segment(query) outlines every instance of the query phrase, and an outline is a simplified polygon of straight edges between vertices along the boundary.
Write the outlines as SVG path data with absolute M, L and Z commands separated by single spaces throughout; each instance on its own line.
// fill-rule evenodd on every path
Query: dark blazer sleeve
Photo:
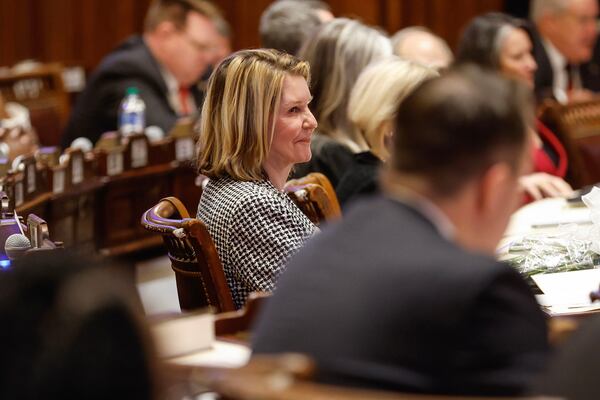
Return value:
M 485 388 L 503 388 L 502 393 L 520 394 L 527 390 L 534 378 L 544 367 L 549 351 L 546 320 L 529 287 L 518 273 L 509 267 L 499 264 L 495 276 L 483 290 L 469 312 L 461 331 L 462 339 L 455 367 L 459 370 L 472 369 L 472 374 L 462 375 L 473 381 L 467 383 L 471 387 L 482 386 L 481 394 L 495 394 L 485 392 Z

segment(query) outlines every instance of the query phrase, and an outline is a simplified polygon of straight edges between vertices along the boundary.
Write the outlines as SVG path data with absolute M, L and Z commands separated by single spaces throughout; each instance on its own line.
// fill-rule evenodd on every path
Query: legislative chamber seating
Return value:
M 53 228 L 54 236 L 68 247 L 79 247 L 109 256 L 122 255 L 161 245 L 161 238 L 142 228 L 139 222 L 140 216 L 162 198 L 172 194 L 181 199 L 187 208 L 196 209 L 202 189 L 193 166 L 195 135 L 188 125 L 177 129 L 173 134 L 156 141 L 149 141 L 145 135 L 141 134 L 122 139 L 114 133 L 107 133 L 92 151 L 84 152 L 77 148 L 69 148 L 62 152 L 56 147 L 41 147 L 33 154 L 24 154 L 11 163 L 0 157 L 0 188 L 7 192 L 11 205 L 21 214 L 34 213 L 46 219 Z
M 575 188 L 600 182 L 600 96 L 591 100 L 565 105 L 554 102 L 546 102 L 542 108 L 541 119 L 557 136 L 566 148 L 569 159 L 569 167 L 567 175 L 567 179 Z
M 176 276 L 177 289 L 181 310 L 191 310 L 211 306 L 216 313 L 234 311 L 235 307 L 217 251 L 211 237 L 202 221 L 195 218 L 191 218 L 185 206 L 175 197 L 167 197 L 158 202 L 155 206 L 147 210 L 142 216 L 142 226 L 150 232 L 160 234 L 167 250 L 169 258 Z
M 335 192 L 330 182 L 326 176 L 320 173 L 315 172 L 307 175 L 307 176 L 286 182 L 284 189 L 292 199 L 314 224 L 319 225 L 327 221 L 335 220 L 341 218 L 341 209 Z
M 64 128 L 68 119 L 70 110 L 68 94 L 64 87 L 62 77 L 63 67 L 59 64 L 42 64 L 24 72 L 12 72 L 0 74 L 0 93 L 6 102 L 15 102 L 24 106 L 29 110 L 31 122 L 38 134 L 41 144 L 45 146 L 58 145 Z

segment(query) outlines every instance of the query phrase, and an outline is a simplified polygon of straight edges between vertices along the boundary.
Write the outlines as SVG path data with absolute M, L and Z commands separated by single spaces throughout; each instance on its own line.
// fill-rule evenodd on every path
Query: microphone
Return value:
M 28 250 L 32 248 L 30 241 L 24 234 L 16 233 L 11 235 L 6 239 L 5 246 L 5 253 L 10 260 L 14 260 L 20 257 Z
M 144 133 L 150 142 L 153 143 L 161 140 L 165 137 L 165 133 L 162 128 L 153 125 L 145 128 Z
M 91 151 L 93 148 L 93 143 L 88 138 L 84 137 L 79 137 L 77 138 L 71 142 L 70 147 L 74 149 L 79 149 L 83 151 L 85 153 Z

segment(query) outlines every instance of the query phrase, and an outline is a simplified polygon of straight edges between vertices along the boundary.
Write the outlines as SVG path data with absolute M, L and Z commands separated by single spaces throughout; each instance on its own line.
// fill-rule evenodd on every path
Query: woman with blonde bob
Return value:
M 425 80 L 438 76 L 435 70 L 410 61 L 404 61 L 397 57 L 393 57 L 370 66 L 362 72 L 352 90 L 348 107 L 348 113 L 349 119 L 355 126 L 360 133 L 369 150 L 354 154 L 352 163 L 341 179 L 336 189 L 340 202 L 344 207 L 350 200 L 363 195 L 374 193 L 378 190 L 378 172 L 381 166 L 390 157 L 389 148 L 392 131 L 393 120 L 404 98 Z
M 295 205 L 282 190 L 294 164 L 307 161 L 311 158 L 310 143 L 312 134 L 318 123 L 307 106 L 312 97 L 308 88 L 309 68 L 307 63 L 277 50 L 258 49 L 237 52 L 222 61 L 209 80 L 207 94 L 202 110 L 198 148 L 198 171 L 210 178 L 200 200 L 197 217 L 205 223 L 216 245 L 236 306 L 242 307 L 250 291 L 272 291 L 276 278 L 290 257 L 314 232 L 316 228 Z
M 311 146 L 313 157 L 309 163 L 298 166 L 293 174 L 297 177 L 303 176 L 311 172 L 323 172 L 335 187 L 351 162 L 353 154 L 368 149 L 367 144 L 362 136 L 348 118 L 347 109 L 350 92 L 359 75 L 369 64 L 392 56 L 392 47 L 389 38 L 377 30 L 354 20 L 339 18 L 323 25 L 315 35 L 305 43 L 297 55 L 310 63 L 312 72 L 311 89 L 314 96 L 311 108 L 319 124 L 319 128 L 315 135 Z

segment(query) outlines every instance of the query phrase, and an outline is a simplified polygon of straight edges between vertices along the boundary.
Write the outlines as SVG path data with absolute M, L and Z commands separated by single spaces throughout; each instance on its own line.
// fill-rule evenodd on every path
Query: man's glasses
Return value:
M 216 47 L 216 46 L 205 42 L 199 41 L 199 40 L 192 37 L 187 31 L 183 30 L 180 31 L 186 39 L 198 52 L 207 53 L 215 51 Z

